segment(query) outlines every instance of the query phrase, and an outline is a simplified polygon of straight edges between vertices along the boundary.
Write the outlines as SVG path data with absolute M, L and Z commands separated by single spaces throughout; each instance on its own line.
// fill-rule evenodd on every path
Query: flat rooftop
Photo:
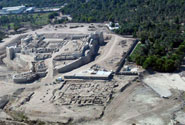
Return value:
M 94 70 L 89 69 L 91 70 L 88 70 L 84 71 L 74 74 L 65 75 L 64 78 L 67 79 L 94 79 L 97 80 L 95 79 L 100 80 L 108 80 L 110 77 L 112 73 L 112 72 L 100 70 L 96 71 Z
M 25 7 L 26 6 L 16 6 L 12 7 L 3 7 L 2 10 L 6 10 L 11 11 L 18 10 Z

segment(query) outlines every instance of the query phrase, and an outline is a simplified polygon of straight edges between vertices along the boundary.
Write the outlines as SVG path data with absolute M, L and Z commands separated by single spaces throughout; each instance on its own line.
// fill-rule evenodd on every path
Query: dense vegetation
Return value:
M 115 32 L 123 35 L 126 34 L 131 34 L 141 39 L 141 43 L 140 49 L 135 56 L 129 60 L 134 61 L 138 64 L 141 65 L 145 68 L 151 68 L 157 71 L 166 72 L 171 72 L 179 68 L 184 57 L 185 45 L 185 32 L 184 34 L 185 26 L 184 27 L 185 19 L 185 0 L 123 0 L 89 0 L 88 2 L 85 0 L 72 0 L 70 4 L 63 9 L 62 12 L 67 14 L 71 14 L 74 22 L 100 22 L 109 21 L 118 22 L 121 24 L 121 28 Z
M 52 13 L 44 13 L 40 14 L 36 13 L 37 14 L 28 14 L 12 15 L 8 15 L 0 16 L 0 42 L 2 42 L 2 39 L 5 38 L 6 34 L 9 33 L 15 33 L 24 31 L 25 28 L 26 29 L 35 29 L 47 24 L 50 22 L 49 15 Z M 22 28 L 24 27 L 24 28 L 23 30 Z
M 65 0 L 0 0 L 0 5 L 1 7 L 10 6 L 18 6 L 22 4 L 25 5 L 30 6 L 43 7 L 47 7 L 60 6 L 64 4 L 65 2 Z
M 0 28 L 3 29 L 7 29 L 9 30 L 14 29 L 15 31 L 20 28 L 24 26 L 24 27 L 28 26 L 34 28 L 34 27 L 38 27 L 43 25 L 48 24 L 49 20 L 48 17 L 49 13 L 45 13 L 41 14 L 30 14 L 14 15 L 9 15 L 1 16 L 0 19 Z

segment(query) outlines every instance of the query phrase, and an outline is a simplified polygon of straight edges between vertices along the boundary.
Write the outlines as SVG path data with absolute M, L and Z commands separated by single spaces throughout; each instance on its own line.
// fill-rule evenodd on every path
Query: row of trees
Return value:
M 153 55 L 142 55 L 142 56 L 138 54 L 136 57 L 136 63 L 143 66 L 143 68 L 151 68 L 157 71 L 164 72 L 171 72 L 175 71 L 178 67 L 180 67 L 182 61 L 184 57 L 185 45 L 185 40 L 175 51 L 165 56 Z

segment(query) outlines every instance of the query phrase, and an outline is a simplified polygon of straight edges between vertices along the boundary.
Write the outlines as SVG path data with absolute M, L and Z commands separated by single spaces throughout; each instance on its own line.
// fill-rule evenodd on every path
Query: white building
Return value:
M 110 29 L 108 30 L 112 30 L 111 31 L 119 29 L 120 25 L 119 27 L 119 23 L 114 23 L 114 26 L 112 26 L 113 22 L 108 22 L 110 23 L 105 25 Z
M 8 7 L 4 7 L 0 10 L 0 14 L 3 14 L 1 15 L 6 14 L 18 14 L 23 12 L 26 8 L 26 7 L 22 5 L 22 6 Z
M 25 11 L 26 13 L 33 12 L 34 12 L 35 7 L 28 7 Z
M 70 74 L 64 75 L 64 78 L 67 79 L 86 79 L 93 80 L 91 79 L 96 80 L 107 80 L 111 79 L 112 71 L 111 72 L 107 71 L 101 70 L 96 71 L 92 69 L 87 70 L 83 71 L 82 71 L 78 73 L 74 74 Z

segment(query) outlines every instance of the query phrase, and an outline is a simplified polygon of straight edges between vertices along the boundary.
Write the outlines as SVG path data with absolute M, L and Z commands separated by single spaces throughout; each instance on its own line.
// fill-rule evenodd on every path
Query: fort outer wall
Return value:
M 79 39 L 89 36 L 86 34 L 72 34 L 58 33 L 43 33 L 45 34 L 40 34 L 42 35 L 46 38 L 51 38 L 64 39 L 69 39 L 74 40 L 75 39 Z
M 91 36 L 88 41 L 90 41 L 92 38 L 93 40 L 91 42 L 93 43 L 90 45 L 90 50 L 88 50 L 87 54 L 79 59 L 78 59 L 70 64 L 54 69 L 54 72 L 63 73 L 71 71 L 74 69 L 75 69 L 92 61 L 97 54 L 99 49 L 99 46 L 104 44 L 103 34 L 102 32 L 100 33 L 96 33 Z
M 69 64 L 65 66 L 63 66 L 60 68 L 54 69 L 59 73 L 63 73 L 67 72 L 72 71 L 72 70 L 77 68 L 90 62 L 91 60 L 92 59 L 88 57 L 90 56 L 83 56 L 85 57 L 81 57 L 81 58 L 76 60 L 76 61 Z
M 99 46 L 98 41 L 94 41 L 94 42 L 90 50 L 88 50 L 87 55 L 80 58 L 70 64 L 66 65 L 67 66 L 63 66 L 60 68 L 54 70 L 57 70 L 58 73 L 63 73 L 71 71 L 74 69 L 75 69 L 92 61 L 97 54 L 99 49 Z
M 28 35 L 21 35 L 19 36 L 18 36 L 11 40 L 5 43 L 6 42 L 1 43 L 0 46 L 0 64 L 1 64 L 5 63 L 3 62 L 3 58 L 5 58 L 7 56 L 6 51 L 6 47 L 13 45 L 16 43 L 19 43 L 20 42 L 22 38 L 26 37 Z
M 16 83 L 20 84 L 31 83 L 37 80 L 46 76 L 47 74 L 47 72 L 37 72 L 35 73 L 29 72 L 27 76 L 23 77 L 19 77 L 13 76 L 13 81 Z
M 131 46 L 127 52 L 122 58 L 118 67 L 115 72 L 118 76 L 119 74 L 119 73 L 125 63 L 126 58 L 129 56 L 134 49 L 138 42 L 138 40 L 135 40 L 133 44 Z
M 0 49 L 0 55 L 4 54 L 6 51 L 6 47 L 13 45 L 16 43 L 18 43 L 22 41 L 20 40 L 28 35 L 20 35 L 15 38 L 5 43 L 4 41 L 0 46 L 1 46 Z
M 24 74 L 28 74 L 24 76 L 23 76 L 23 74 L 20 74 L 18 77 L 17 75 L 13 76 L 13 80 L 15 83 L 19 83 L 20 84 L 22 83 L 22 84 L 29 83 L 33 82 L 38 79 L 38 77 L 37 74 L 34 74 L 35 73 L 28 72 Z M 21 76 L 22 75 L 22 76 Z

